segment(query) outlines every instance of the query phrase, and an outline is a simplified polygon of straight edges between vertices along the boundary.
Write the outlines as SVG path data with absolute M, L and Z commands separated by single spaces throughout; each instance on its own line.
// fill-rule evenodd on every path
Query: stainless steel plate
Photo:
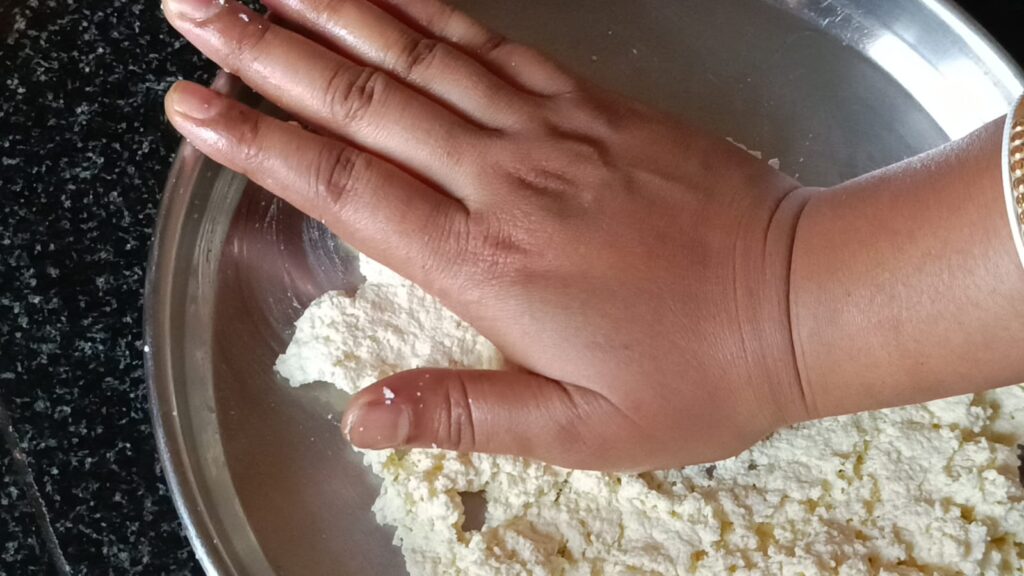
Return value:
M 404 565 L 387 529 L 377 526 L 370 509 L 378 488 L 340 436 L 336 420 L 343 397 L 329 390 L 290 389 L 275 378 L 271 364 L 289 340 L 292 323 L 311 300 L 328 289 L 353 288 L 351 260 L 323 228 L 183 145 L 168 182 L 152 252 L 146 295 L 147 358 L 154 419 L 166 475 L 198 556 L 209 574 L 402 574 Z M 1011 61 L 953 5 L 940 0 L 549 0 L 467 0 L 456 3 L 509 36 L 538 45 L 583 76 L 673 112 L 781 159 L 783 169 L 811 185 L 833 184 L 934 147 L 1004 113 L 1021 87 L 1021 75 Z

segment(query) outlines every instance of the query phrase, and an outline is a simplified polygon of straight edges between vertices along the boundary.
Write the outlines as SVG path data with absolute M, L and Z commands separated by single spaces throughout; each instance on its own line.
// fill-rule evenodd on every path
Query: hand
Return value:
M 314 128 L 315 132 L 268 117 L 195 84 L 178 83 L 167 96 L 167 113 L 176 128 L 208 156 L 246 176 L 326 224 L 345 241 L 421 285 L 492 340 L 520 370 L 502 372 L 430 370 L 399 374 L 356 396 L 346 416 L 354 445 L 370 448 L 439 446 L 450 449 L 523 455 L 570 467 L 616 470 L 652 469 L 713 460 L 738 453 L 781 425 L 810 418 L 798 373 L 789 325 L 788 277 L 795 229 L 809 193 L 796 182 L 725 141 L 580 82 L 532 50 L 505 40 L 435 0 L 264 0 L 288 29 L 238 4 L 206 0 L 166 0 L 168 20 L 193 44 L 265 97 Z M 379 387 L 385 384 L 397 394 L 394 403 L 425 406 L 401 411 L 385 405 Z M 423 398 L 412 397 L 424 373 L 432 374 Z

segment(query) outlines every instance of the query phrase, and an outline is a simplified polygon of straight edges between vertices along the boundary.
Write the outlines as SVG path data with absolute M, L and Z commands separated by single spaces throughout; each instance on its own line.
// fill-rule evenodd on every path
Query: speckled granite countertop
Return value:
M 0 451 L 0 574 L 200 574 L 161 475 L 150 425 L 141 351 L 143 275 L 153 223 L 165 177 L 178 141 L 162 117 L 162 96 L 173 80 L 182 77 L 209 78 L 213 69 L 164 24 L 157 1 L 0 0 L 0 424 L 6 444 Z
M 175 78 L 209 79 L 213 69 L 165 26 L 156 1 L 0 0 L 0 437 L 0 574 L 201 574 L 182 530 L 161 475 L 150 425 L 141 351 L 143 274 L 156 206 L 178 140 L 162 117 L 162 95 Z M 1004 32 L 1011 22 L 1024 22 L 1024 4 L 1018 0 L 973 0 L 964 3 L 1019 55 L 1024 55 L 1020 42 Z

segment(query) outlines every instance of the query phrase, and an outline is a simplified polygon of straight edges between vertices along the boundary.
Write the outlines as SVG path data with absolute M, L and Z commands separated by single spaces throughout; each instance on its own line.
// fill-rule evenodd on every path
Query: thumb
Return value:
M 601 441 L 605 431 L 615 429 L 617 420 L 628 426 L 633 423 L 604 396 L 591 389 L 565 384 L 527 372 L 424 369 L 396 374 L 358 393 L 353 399 L 342 421 L 344 433 L 356 447 L 367 449 L 405 448 L 439 448 L 459 451 L 516 455 L 576 468 L 604 468 L 615 451 Z

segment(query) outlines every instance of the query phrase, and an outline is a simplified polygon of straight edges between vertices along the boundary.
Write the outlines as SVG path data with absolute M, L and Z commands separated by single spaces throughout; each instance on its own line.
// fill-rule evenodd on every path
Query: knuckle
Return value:
M 238 124 L 240 127 L 236 142 L 243 166 L 249 169 L 259 165 L 262 160 L 264 147 L 263 140 L 265 117 L 258 114 L 246 114 Z
M 495 159 L 488 168 L 495 183 L 503 189 L 510 190 L 514 195 L 544 201 L 547 207 L 552 201 L 557 203 L 568 197 L 578 188 L 594 165 L 580 144 L 564 133 L 546 130 L 535 138 L 531 138 L 522 146 Z
M 608 137 L 621 133 L 624 107 L 610 106 L 584 93 L 566 93 L 549 100 L 546 117 L 549 125 L 558 127 L 576 132 L 580 132 Z
M 531 164 L 514 164 L 505 167 L 504 172 L 510 183 L 516 190 L 530 192 L 539 196 L 549 196 L 556 197 L 568 193 L 574 186 L 574 179 L 563 171 L 547 166 Z
M 421 37 L 412 38 L 400 49 L 392 67 L 399 77 L 405 79 L 414 78 L 421 75 L 423 71 L 429 68 L 445 48 L 445 44 L 431 38 Z
M 465 212 L 449 209 L 442 205 L 437 205 L 430 219 L 430 224 L 424 234 L 424 245 L 428 247 L 422 264 L 425 270 L 429 270 L 436 278 L 445 279 L 433 288 L 443 300 L 450 301 L 457 299 L 457 288 L 452 285 L 456 283 L 459 266 L 452 266 L 452 262 L 457 262 L 459 241 L 463 236 L 463 229 L 467 225 Z
M 332 116 L 345 123 L 358 123 L 365 119 L 371 110 L 375 108 L 382 97 L 388 81 L 387 75 L 378 69 L 364 66 L 356 74 L 350 66 L 339 64 L 329 79 L 324 91 L 324 107 Z
M 512 44 L 505 36 L 497 33 L 488 31 L 483 39 L 480 43 L 477 49 L 478 54 L 484 57 L 491 57 L 503 51 Z
M 228 50 L 228 61 L 235 67 L 241 67 L 247 62 L 258 60 L 258 55 L 263 45 L 274 27 L 272 26 L 245 26 L 239 34 L 235 42 L 231 43 Z
M 364 176 L 367 159 L 366 155 L 357 149 L 346 147 L 335 147 L 331 146 L 324 149 L 313 173 L 312 190 L 319 203 L 323 205 L 329 210 L 342 210 L 348 203 L 349 196 L 361 186 Z
M 447 406 L 437 424 L 438 428 L 436 437 L 444 440 L 444 444 L 457 451 L 464 452 L 476 449 L 476 431 L 472 403 L 470 398 L 467 384 L 463 375 L 457 373 L 447 387 Z
M 463 256 L 461 260 L 469 264 L 476 269 L 482 280 L 506 278 L 519 268 L 526 259 L 529 251 L 525 243 L 521 241 L 523 234 L 522 227 L 514 226 L 503 218 L 487 217 L 471 218 L 469 224 L 462 229 L 462 238 L 457 241 L 458 250 Z
M 568 200 L 590 195 L 601 189 L 597 184 L 615 172 L 615 157 L 608 141 L 602 136 L 593 134 L 586 130 L 549 124 L 539 128 L 536 133 L 530 135 L 512 151 L 495 158 L 488 168 L 492 178 L 498 185 L 511 190 L 517 195 L 524 194 L 533 199 L 542 201 L 547 208 L 553 208 L 564 204 Z
M 451 30 L 460 13 L 453 7 L 445 3 L 438 3 L 435 9 L 428 12 L 425 21 L 425 28 L 428 30 L 434 30 L 438 31 L 438 35 L 443 37 Z

